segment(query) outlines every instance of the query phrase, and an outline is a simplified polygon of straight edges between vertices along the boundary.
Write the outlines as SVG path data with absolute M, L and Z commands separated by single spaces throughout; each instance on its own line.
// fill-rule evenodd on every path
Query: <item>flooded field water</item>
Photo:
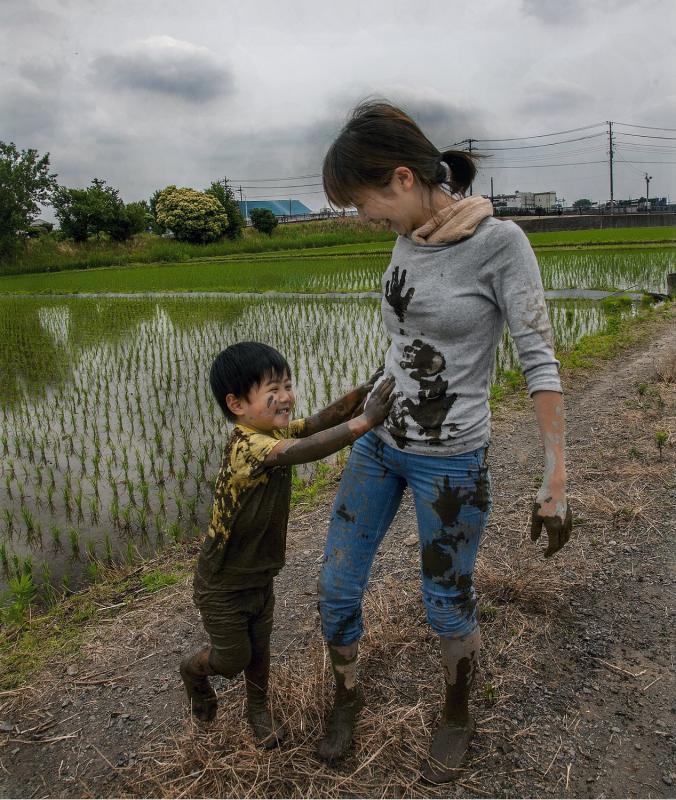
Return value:
M 228 344 L 245 339 L 269 342 L 287 357 L 295 373 L 298 403 L 296 417 L 311 413 L 341 392 L 364 380 L 381 361 L 387 345 L 377 301 L 372 299 L 166 298 L 26 298 L 7 296 L 0 298 L 0 567 L 4 579 L 29 572 L 36 583 L 72 586 L 96 577 L 102 563 L 150 554 L 167 543 L 202 533 L 210 512 L 213 485 L 228 427 L 210 393 L 208 375 L 213 356 Z M 599 302 L 550 300 L 548 304 L 558 350 L 569 350 L 582 335 L 602 329 L 606 321 L 606 308 Z M 512 342 L 506 333 L 498 353 L 497 370 L 519 368 Z M 647 288 L 662 288 L 655 275 Z M 625 281 L 627 287 L 638 276 L 633 272 Z

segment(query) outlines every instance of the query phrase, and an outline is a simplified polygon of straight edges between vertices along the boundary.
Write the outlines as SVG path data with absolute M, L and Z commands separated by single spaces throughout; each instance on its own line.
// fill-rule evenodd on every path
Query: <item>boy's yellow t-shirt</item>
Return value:
M 301 438 L 305 430 L 305 419 L 292 420 L 288 427 L 265 434 L 239 424 L 235 425 L 226 445 L 221 466 L 216 480 L 212 517 L 197 564 L 195 587 L 205 591 L 222 588 L 237 589 L 263 586 L 277 574 L 284 564 L 291 489 L 291 467 L 271 467 L 263 465 L 265 459 L 281 439 Z

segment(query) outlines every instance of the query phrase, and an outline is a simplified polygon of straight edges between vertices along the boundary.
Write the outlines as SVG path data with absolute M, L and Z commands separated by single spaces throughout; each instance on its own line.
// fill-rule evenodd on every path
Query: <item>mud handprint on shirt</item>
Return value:
M 418 402 L 409 397 L 401 401 L 397 400 L 388 420 L 387 428 L 400 449 L 405 446 L 406 416 L 410 416 L 419 426 L 418 432 L 431 444 L 440 444 L 441 429 L 450 409 L 457 399 L 457 393 L 448 394 L 448 381 L 444 380 L 441 374 L 446 366 L 444 355 L 431 345 L 417 338 L 405 347 L 400 365 L 404 370 L 409 370 L 411 377 L 419 383 Z M 450 423 L 450 429 L 455 430 L 456 426 Z
M 399 267 L 395 266 L 392 273 L 392 278 L 386 282 L 385 291 L 385 298 L 395 312 L 400 322 L 404 323 L 404 318 L 406 311 L 415 291 L 413 287 L 409 288 L 404 295 L 403 292 L 407 271 L 403 270 L 400 278 L 399 273 Z

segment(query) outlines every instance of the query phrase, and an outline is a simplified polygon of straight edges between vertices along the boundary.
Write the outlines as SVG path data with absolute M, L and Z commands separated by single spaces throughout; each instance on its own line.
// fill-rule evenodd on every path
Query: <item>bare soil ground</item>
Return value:
M 434 788 L 420 783 L 418 770 L 441 702 L 442 686 L 435 638 L 427 627 L 418 589 L 419 562 L 414 511 L 407 496 L 375 564 L 366 605 L 367 633 L 363 641 L 360 673 L 368 698 L 351 756 L 335 770 L 316 760 L 314 748 L 330 698 L 331 681 L 319 634 L 315 589 L 332 493 L 312 510 L 298 510 L 292 519 L 287 567 L 276 581 L 277 606 L 273 661 L 273 700 L 290 731 L 289 740 L 278 751 L 262 752 L 255 747 L 245 723 L 242 680 L 216 682 L 221 707 L 216 723 L 203 729 L 190 722 L 177 668 L 180 655 L 204 642 L 200 622 L 191 600 L 190 579 L 121 607 L 99 609 L 99 622 L 86 630 L 83 653 L 78 661 L 57 660 L 28 686 L 0 697 L 0 794 L 15 797 L 98 796 L 430 797 L 487 796 L 622 797 L 673 797 L 676 778 L 674 762 L 673 601 L 674 462 L 673 431 L 676 358 L 673 320 L 660 320 L 643 345 L 566 384 L 570 493 L 575 519 L 574 539 L 554 558 L 546 563 L 527 536 L 528 511 L 542 468 L 536 426 L 528 402 L 516 396 L 503 404 L 495 420 L 490 458 L 495 504 L 477 569 L 484 647 L 474 698 L 478 729 L 467 763 L 454 784 Z M 660 452 L 654 435 L 661 430 L 672 434 Z

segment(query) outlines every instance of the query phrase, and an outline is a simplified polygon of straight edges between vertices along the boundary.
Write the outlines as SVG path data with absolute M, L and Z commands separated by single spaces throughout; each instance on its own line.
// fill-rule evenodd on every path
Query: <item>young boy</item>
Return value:
M 194 599 L 211 644 L 182 660 L 179 668 L 195 717 L 208 722 L 216 716 L 217 698 L 207 676 L 218 674 L 231 678 L 244 670 L 247 699 L 247 716 L 256 737 L 265 748 L 273 748 L 284 738 L 285 730 L 272 719 L 267 694 L 274 601 L 273 580 L 284 564 L 291 489 L 291 465 L 316 461 L 341 449 L 384 420 L 391 408 L 393 381 L 385 381 L 372 393 L 360 414 L 360 407 L 373 385 L 366 382 L 309 418 L 292 420 L 295 400 L 290 367 L 281 354 L 269 346 L 254 342 L 243 342 L 228 347 L 217 356 L 211 368 L 210 383 L 216 399 L 227 419 L 236 423 L 227 442 L 216 483 L 212 519 L 195 570 Z

